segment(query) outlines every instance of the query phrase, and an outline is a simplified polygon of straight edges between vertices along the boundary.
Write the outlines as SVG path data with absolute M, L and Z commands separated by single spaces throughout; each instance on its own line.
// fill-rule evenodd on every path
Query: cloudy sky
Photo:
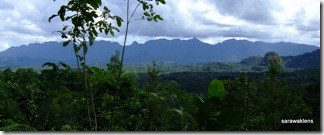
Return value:
M 142 43 L 148 40 L 160 38 L 174 39 L 179 38 L 183 39 L 196 38 L 208 43 L 215 44 L 231 38 L 241 39 L 245 39 L 253 41 L 276 42 L 282 41 L 287 42 L 292 42 L 316 45 L 320 45 L 320 0 L 166 0 L 167 4 L 163 5 L 155 6 L 155 11 L 163 17 L 165 21 L 157 23 L 142 21 L 134 21 L 130 26 L 128 45 L 134 41 Z M 59 19 L 54 19 L 50 24 L 47 20 L 51 15 L 56 13 L 61 5 L 66 3 L 67 0 L 31 0 L 22 1 L 14 0 L 0 0 L 0 52 L 12 46 L 26 45 L 30 43 L 52 41 L 61 41 L 59 33 L 52 32 L 61 29 L 63 24 Z M 103 0 L 103 4 L 110 8 L 113 14 L 121 16 L 125 21 L 126 2 L 123 0 Z M 100 36 L 99 40 L 112 40 L 122 43 L 125 26 L 120 28 L 121 32 L 113 37 Z M 136 0 L 131 0 L 132 9 L 137 5 Z M 142 13 L 140 9 L 134 17 L 140 17 Z

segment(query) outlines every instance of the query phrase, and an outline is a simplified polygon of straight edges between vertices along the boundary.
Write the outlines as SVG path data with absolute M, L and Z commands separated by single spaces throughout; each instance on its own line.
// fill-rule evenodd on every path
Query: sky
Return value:
M 144 43 L 148 40 L 163 38 L 170 39 L 186 39 L 197 38 L 205 43 L 215 44 L 228 39 L 244 39 L 252 41 L 277 42 L 291 42 L 314 45 L 320 46 L 320 0 L 166 0 L 166 5 L 162 5 L 154 6 L 154 10 L 164 18 L 164 21 L 159 22 L 135 21 L 130 24 L 129 35 L 127 42 L 128 45 L 135 41 L 140 43 Z M 62 4 L 66 4 L 68 0 L 28 0 L 24 1 L 12 0 L 0 0 L 0 51 L 3 51 L 13 46 L 27 45 L 31 43 L 40 43 L 50 41 L 62 41 L 60 33 L 54 32 L 63 28 L 63 23 L 58 18 L 49 23 L 48 18 L 57 12 Z M 108 7 L 112 12 L 112 14 L 120 16 L 126 21 L 126 4 L 125 0 L 102 0 L 104 5 Z M 102 35 L 96 40 L 105 40 L 116 41 L 122 44 L 125 31 L 125 24 L 120 28 L 121 32 L 116 34 L 114 37 Z M 140 18 L 143 13 L 139 7 L 133 18 Z M 133 10 L 137 4 L 137 0 L 131 0 L 131 10 Z

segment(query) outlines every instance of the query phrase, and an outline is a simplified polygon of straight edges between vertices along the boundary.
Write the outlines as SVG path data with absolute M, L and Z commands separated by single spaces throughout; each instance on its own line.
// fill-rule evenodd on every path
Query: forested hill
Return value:
M 318 49 L 312 52 L 307 53 L 293 57 L 294 56 L 283 57 L 283 59 L 285 62 L 286 67 L 291 68 L 319 68 L 320 66 L 320 56 L 321 54 L 320 49 Z
M 126 64 L 145 64 L 150 63 L 154 59 L 161 63 L 199 63 L 216 61 L 223 62 L 239 62 L 245 58 L 252 56 L 261 56 L 270 51 L 276 52 L 281 56 L 294 56 L 313 51 L 320 48 L 312 45 L 299 44 L 284 42 L 275 43 L 255 42 L 244 40 L 238 40 L 232 39 L 213 45 L 202 42 L 198 39 L 182 40 L 177 39 L 173 40 L 159 39 L 157 40 L 152 40 L 142 44 L 135 42 L 126 47 L 125 60 Z M 15 66 L 39 66 L 46 62 L 59 62 L 61 61 L 70 64 L 75 64 L 75 57 L 71 44 L 67 47 L 62 47 L 62 43 L 54 42 L 47 42 L 43 43 L 34 43 L 32 44 L 9 48 L 9 49 L 0 53 L 0 67 Z M 118 42 L 98 41 L 89 49 L 87 56 L 87 61 L 89 64 L 102 65 L 107 63 L 116 50 L 121 50 L 122 46 Z

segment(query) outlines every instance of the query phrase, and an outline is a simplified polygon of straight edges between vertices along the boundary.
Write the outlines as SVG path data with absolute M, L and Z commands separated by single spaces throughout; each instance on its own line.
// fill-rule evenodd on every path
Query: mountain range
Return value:
M 319 49 L 318 46 L 285 42 L 271 43 L 261 42 L 259 41 L 253 42 L 246 40 L 242 40 L 230 39 L 213 45 L 205 43 L 195 38 L 188 40 L 183 40 L 177 39 L 171 40 L 163 39 L 151 40 L 141 44 L 134 42 L 126 47 L 125 54 L 125 64 L 146 64 L 151 63 L 154 58 L 159 63 L 181 63 L 185 64 L 192 63 L 203 63 L 216 61 L 221 62 L 239 62 L 248 57 L 253 56 L 262 56 L 268 52 L 271 51 L 275 52 L 281 56 L 291 57 L 304 54 Z M 0 67 L 21 66 L 40 66 L 46 62 L 63 62 L 71 65 L 75 65 L 76 61 L 74 54 L 72 45 L 68 45 L 67 47 L 62 47 L 62 42 L 46 42 L 44 43 L 33 43 L 28 45 L 24 45 L 16 47 L 12 47 L 0 53 Z M 107 41 L 96 41 L 93 46 L 88 49 L 87 59 L 87 63 L 91 65 L 100 65 L 107 64 L 111 56 L 114 55 L 116 50 L 120 50 L 121 52 L 122 47 L 119 43 Z

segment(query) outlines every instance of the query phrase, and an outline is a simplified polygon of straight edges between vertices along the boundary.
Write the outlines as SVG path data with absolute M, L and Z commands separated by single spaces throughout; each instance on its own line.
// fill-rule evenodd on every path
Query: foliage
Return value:
M 243 122 L 239 114 L 230 108 L 224 107 L 222 101 L 223 97 L 225 96 L 225 92 L 224 87 L 222 82 L 216 79 L 212 81 L 208 89 L 208 97 L 205 101 L 202 99 L 198 97 L 198 105 L 199 109 L 197 114 L 197 118 L 200 126 L 200 130 L 225 130 L 230 126 L 239 126 Z
M 180 131 L 215 130 L 225 131 L 229 130 L 240 131 L 271 131 L 320 130 L 320 99 L 320 95 L 319 70 L 300 70 L 292 72 L 279 72 L 272 78 L 269 71 L 262 73 L 249 73 L 209 72 L 161 74 L 162 67 L 154 63 L 147 68 L 146 79 L 141 79 L 143 75 L 130 72 L 123 72 L 120 78 L 114 71 L 119 68 L 120 62 L 117 55 L 112 57 L 106 69 L 100 69 L 96 67 L 89 67 L 88 73 L 90 82 L 89 89 L 93 90 L 94 100 L 98 123 L 98 130 L 103 131 Z M 24 128 L 18 129 L 13 125 L 27 125 L 39 131 L 90 131 L 85 95 L 82 86 L 82 77 L 77 70 L 72 70 L 70 67 L 52 63 L 50 69 L 45 69 L 40 72 L 36 72 L 30 69 L 21 69 L 14 71 L 7 69 L 0 72 L 0 126 L 3 131 L 9 128 L 16 131 L 25 130 Z M 314 119 L 314 124 L 281 124 L 280 119 L 293 119 L 294 118 Z M 198 91 L 194 93 L 186 92 L 186 88 L 197 87 Z M 272 105 L 272 89 L 276 92 Z M 275 126 L 272 125 L 272 116 L 274 116 Z M 217 77 L 219 80 L 212 79 Z
M 204 65 L 203 66 L 202 70 L 207 72 L 220 71 L 227 71 L 234 70 L 235 68 L 235 66 L 227 63 L 215 62 L 210 62 L 212 63 L 208 63 Z
M 301 55 L 295 56 L 291 56 L 283 57 L 284 62 L 285 60 L 285 65 L 289 68 L 295 68 L 299 69 L 306 68 L 316 68 L 320 67 L 320 53 L 321 55 L 320 49 L 318 49 L 312 52 L 306 53 L 305 53 Z
M 263 57 L 261 56 L 253 56 L 246 58 L 242 60 L 239 64 L 245 66 L 254 66 L 260 63 L 261 62 Z
M 13 124 L 15 125 L 11 125 L 3 127 L 0 128 L 0 131 L 37 131 L 36 129 L 27 125 L 23 124 Z
M 86 63 L 86 56 L 89 47 L 93 45 L 96 37 L 98 37 L 99 32 L 106 35 L 110 34 L 110 35 L 114 36 L 115 31 L 119 32 L 118 28 L 112 25 L 111 20 L 115 20 L 118 27 L 121 27 L 123 20 L 122 18 L 116 15 L 112 15 L 110 10 L 104 5 L 103 10 L 99 15 L 97 12 L 102 4 L 102 0 L 94 0 L 90 1 L 86 0 L 69 0 L 66 5 L 62 5 L 57 14 L 52 15 L 48 20 L 49 22 L 54 18 L 59 16 L 62 22 L 71 22 L 71 26 L 67 25 L 63 27 L 61 31 L 56 31 L 61 33 L 61 37 L 66 40 L 63 44 L 64 47 L 68 45 L 72 42 L 74 51 L 76 58 L 78 68 L 82 76 L 85 93 L 86 102 L 88 115 L 89 125 L 90 130 L 98 131 L 98 119 L 96 107 L 96 96 L 93 90 L 92 82 L 93 76 L 89 75 L 89 69 Z M 151 4 L 152 0 L 146 1 L 138 0 L 138 4 L 130 17 L 129 15 L 129 0 L 127 0 L 127 10 L 126 31 L 123 50 L 122 55 L 121 62 L 119 62 L 117 57 L 112 58 L 113 62 L 118 62 L 108 66 L 108 68 L 118 76 L 113 76 L 115 81 L 114 84 L 117 87 L 113 91 L 112 95 L 108 95 L 108 97 L 113 97 L 110 109 L 111 115 L 110 121 L 110 125 L 114 124 L 115 122 L 116 107 L 119 101 L 118 96 L 122 83 L 121 84 L 122 79 L 121 76 L 122 74 L 123 60 L 129 24 L 132 20 L 131 20 L 139 5 L 142 5 L 144 13 L 142 19 L 146 19 L 149 21 L 155 20 L 153 21 L 163 20 L 160 15 L 156 14 L 153 10 L 153 4 Z M 58 66 L 52 63 L 45 63 L 44 65 L 52 66 L 54 72 L 58 72 Z M 155 4 L 159 5 L 159 3 L 165 4 L 165 0 L 155 0 Z M 117 128 L 111 125 L 109 131 Z M 80 55 L 80 49 L 83 52 Z M 95 73 L 99 71 L 95 69 Z M 90 68 L 90 73 L 93 72 Z M 115 55 L 119 57 L 119 54 Z M 82 71 L 80 67 L 80 66 L 82 66 Z
M 222 100 L 225 94 L 225 91 L 224 86 L 222 82 L 216 79 L 215 79 L 213 80 L 212 80 L 208 88 L 208 98 L 216 97 Z

